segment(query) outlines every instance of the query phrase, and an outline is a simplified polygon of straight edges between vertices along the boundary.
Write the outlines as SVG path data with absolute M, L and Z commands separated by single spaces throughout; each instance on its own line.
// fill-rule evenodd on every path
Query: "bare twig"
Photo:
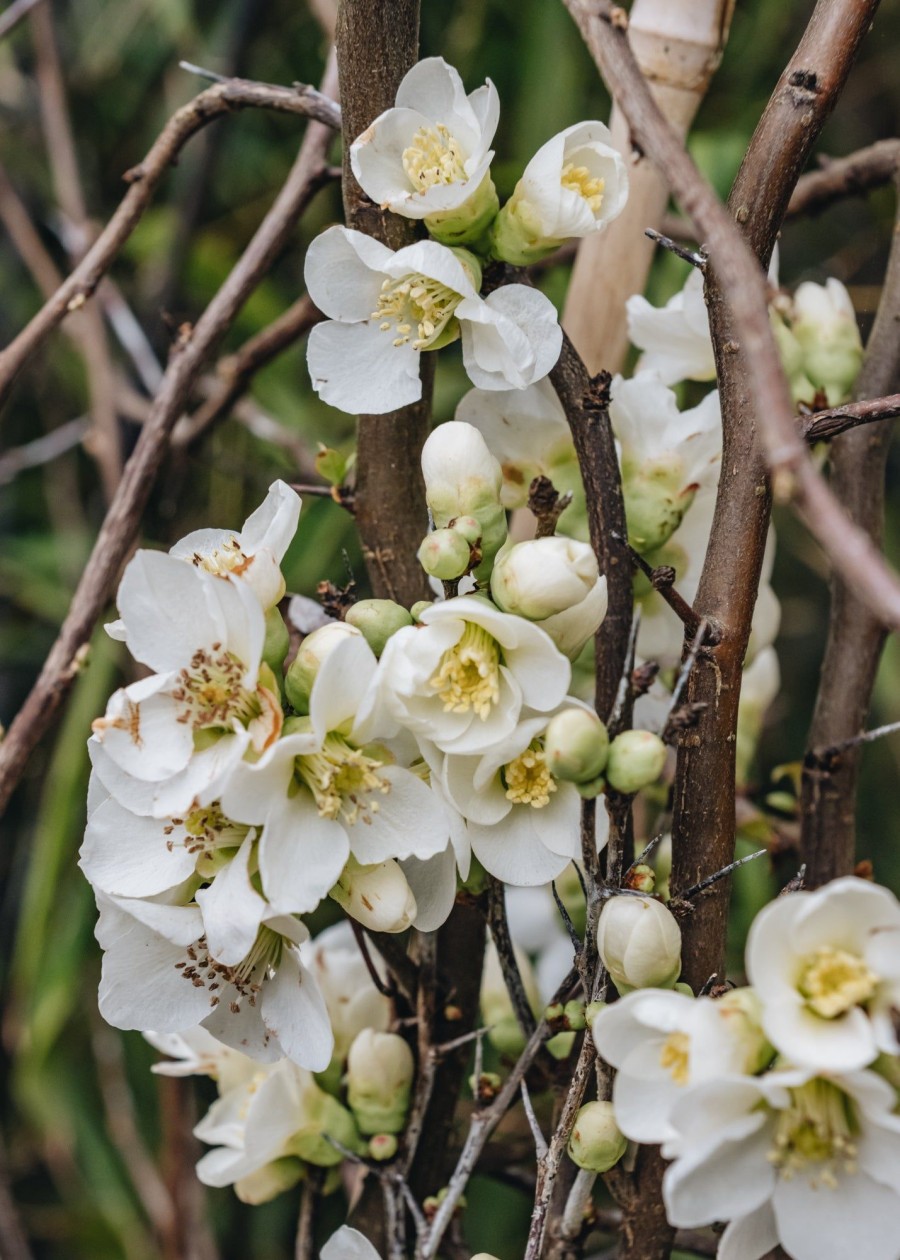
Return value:
M 507 991 L 520 1028 L 527 1038 L 535 1029 L 535 1020 L 520 972 L 508 926 L 505 903 L 505 884 L 492 876 L 488 876 L 487 923 L 497 954 Z
M 314 1231 L 316 1210 L 321 1184 L 321 1180 L 318 1169 L 309 1166 L 301 1191 L 300 1207 L 294 1247 L 294 1260 L 314 1260 Z
M 8 484 L 22 471 L 48 463 L 82 443 L 90 428 L 90 423 L 86 417 L 79 417 L 61 425 L 47 434 L 30 442 L 11 449 L 0 456 L 0 486 Z
M 46 337 L 65 319 L 66 315 L 81 308 L 94 291 L 142 217 L 156 187 L 187 140 L 214 119 L 243 108 L 264 108 L 314 119 L 335 130 L 340 124 L 340 110 L 332 99 L 310 87 L 285 88 L 236 79 L 204 91 L 172 116 L 142 162 L 124 176 L 131 186 L 111 219 L 80 263 L 54 295 L 0 355 L 0 405 L 5 400 L 18 373 Z M 319 167 L 314 178 L 322 178 Z
M 14 0 L 0 16 L 0 39 L 5 38 L 42 0 Z
M 135 537 L 143 508 L 168 447 L 169 435 L 208 356 L 220 342 L 246 300 L 282 250 L 315 189 L 323 165 L 321 153 L 329 133 L 325 124 L 313 121 L 286 182 L 245 251 L 189 335 L 175 346 L 162 384 L 109 509 L 63 626 L 32 690 L 0 746 L 0 814 L 4 809 L 34 747 L 50 723 L 80 668 L 83 652 Z M 213 109 L 226 109 L 231 84 L 214 88 Z M 103 239 L 103 235 L 60 293 L 79 275 Z M 180 125 L 196 122 L 191 106 Z M 172 151 L 171 135 L 164 146 L 166 154 Z M 245 99 L 242 86 L 237 99 Z M 255 86 L 247 99 L 254 99 Z
M 706 256 L 702 253 L 685 249 L 670 237 L 653 229 L 645 229 L 645 235 L 659 245 L 668 250 L 700 270 L 704 271 L 708 261 Z
M 678 900 L 689 901 L 696 897 L 720 880 L 728 876 L 740 867 L 760 857 L 768 854 L 768 850 L 763 848 L 730 863 L 726 866 L 703 879 L 691 887 L 679 893 Z
M 548 1146 L 537 1119 L 531 1100 L 530 1093 L 528 1089 L 526 1079 L 523 1077 L 520 1083 L 520 1090 L 524 1109 L 528 1123 L 534 1138 L 537 1158 L 539 1162 L 547 1156 Z
M 678 704 L 696 661 L 697 656 L 707 634 L 708 626 L 705 619 L 701 619 L 695 631 L 693 640 L 679 671 L 662 727 L 661 732 L 665 731 Z
M 900 161 L 900 139 L 886 139 L 839 159 L 820 158 L 821 169 L 807 173 L 800 178 L 790 200 L 787 211 L 787 218 L 818 213 L 836 200 L 865 192 L 871 189 L 891 182 L 895 177 Z
M 893 419 L 900 415 L 900 394 L 892 394 L 885 397 L 868 399 L 850 403 L 824 411 L 816 412 L 802 418 L 803 435 L 810 444 L 820 441 L 828 440 L 856 427 L 880 421 Z M 895 293 L 891 292 L 891 302 L 900 302 Z M 887 283 L 883 292 L 888 293 L 889 289 Z
M 823 759 L 833 757 L 848 749 L 857 747 L 877 740 L 900 730 L 900 722 L 894 722 L 870 730 L 844 740 L 824 750 L 819 754 Z
M 633 548 L 629 547 L 632 562 L 647 578 L 653 588 L 676 614 L 684 626 L 686 635 L 691 637 L 695 636 L 702 620 L 694 611 L 690 604 L 674 587 L 675 570 L 669 566 L 654 567 L 648 564 L 642 555 Z M 707 624 L 707 633 L 710 641 L 715 641 L 715 629 Z

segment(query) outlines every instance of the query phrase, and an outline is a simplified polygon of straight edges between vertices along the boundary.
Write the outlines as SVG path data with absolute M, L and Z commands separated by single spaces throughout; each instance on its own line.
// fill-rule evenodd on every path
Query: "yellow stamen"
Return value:
M 511 762 L 503 767 L 502 774 L 506 789 L 506 797 L 514 803 L 528 805 L 537 810 L 549 804 L 551 794 L 557 790 L 557 785 L 550 773 L 540 744 L 535 739 L 528 748 Z
M 230 574 L 240 576 L 247 570 L 252 562 L 252 557 L 248 557 L 242 550 L 237 538 L 232 536 L 222 542 L 209 553 L 195 552 L 191 558 L 192 565 L 216 576 L 226 577 Z
M 806 999 L 808 1007 L 816 1014 L 827 1019 L 833 1019 L 868 1001 L 876 991 L 878 979 L 861 958 L 847 951 L 829 946 L 822 946 L 808 959 L 798 985 L 799 990 Z
M 413 341 L 413 348 L 420 351 L 427 349 L 445 332 L 456 308 L 462 300 L 462 295 L 433 279 L 420 275 L 412 274 L 399 280 L 385 279 L 376 308 L 369 318 L 378 322 L 380 331 L 400 334 L 393 339 L 393 346 L 401 346 L 408 343 L 415 328 L 417 335 Z
M 466 713 L 472 709 L 481 720 L 486 720 L 499 700 L 500 690 L 500 652 L 498 644 L 488 632 L 470 621 L 458 643 L 444 653 L 438 669 L 430 680 L 430 686 L 442 697 L 444 712 Z
M 839 1173 L 851 1175 L 857 1171 L 858 1148 L 855 1139 L 858 1128 L 851 1100 L 831 1081 L 818 1078 L 790 1091 L 791 1106 L 778 1114 L 773 1148 L 768 1152 L 768 1159 L 776 1168 L 782 1178 L 788 1180 L 798 1174 L 806 1176 L 813 1187 L 837 1188 Z
M 342 818 L 350 826 L 361 817 L 363 822 L 371 822 L 372 815 L 378 812 L 378 802 L 370 799 L 372 793 L 387 794 L 390 790 L 390 781 L 378 775 L 385 763 L 351 746 L 342 736 L 332 732 L 327 736 L 319 752 L 297 757 L 295 765 L 297 778 L 312 791 L 320 816 L 332 819 Z
M 597 215 L 601 208 L 605 186 L 605 181 L 599 177 L 592 177 L 587 167 L 583 166 L 576 166 L 570 162 L 563 167 L 561 174 L 561 183 L 563 187 L 580 195 L 587 203 L 593 214 Z
M 688 1034 L 681 1032 L 673 1032 L 664 1042 L 660 1055 L 660 1065 L 669 1072 L 675 1083 L 681 1086 L 687 1085 L 689 1077 L 689 1060 L 690 1040 Z
M 423 127 L 416 132 L 410 145 L 403 151 L 401 159 L 405 171 L 415 189 L 421 192 L 438 185 L 446 185 L 466 180 L 465 159 L 459 144 L 442 123 L 431 127 Z

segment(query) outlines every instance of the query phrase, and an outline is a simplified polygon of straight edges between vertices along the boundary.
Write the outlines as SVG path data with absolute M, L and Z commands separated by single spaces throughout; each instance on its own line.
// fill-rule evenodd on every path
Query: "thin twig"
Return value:
M 829 440 L 844 432 L 859 426 L 883 420 L 889 420 L 900 416 L 900 394 L 892 394 L 885 397 L 848 403 L 838 407 L 810 414 L 801 418 L 803 435 L 809 444 Z
M 525 1077 L 520 1081 L 520 1090 L 524 1109 L 528 1123 L 534 1138 L 537 1158 L 539 1162 L 546 1157 L 548 1150 L 547 1142 L 542 1132 L 534 1110 Z
M 894 722 L 861 733 L 841 741 L 821 750 L 816 750 L 813 755 L 817 762 L 826 763 L 832 760 L 848 749 L 857 747 L 877 740 L 900 730 L 900 722 Z
M 285 184 L 239 260 L 191 332 L 174 349 L 161 386 L 104 521 L 67 616 L 37 680 L 0 746 L 0 810 L 2 814 L 37 742 L 52 723 L 57 710 L 80 669 L 86 644 L 134 541 L 140 517 L 168 447 L 169 435 L 205 362 L 228 330 L 249 296 L 284 248 L 316 186 L 330 134 L 327 125 L 312 121 Z M 232 84 L 211 89 L 214 110 L 227 109 Z M 105 233 L 59 292 L 65 293 L 104 239 Z M 174 151 L 171 134 L 162 148 L 169 157 Z M 194 127 L 193 102 L 183 120 Z M 161 159 L 157 141 L 154 170 Z M 241 87 L 237 99 L 250 99 Z M 54 310 L 53 302 L 43 310 Z
M 628 704 L 630 696 L 631 677 L 634 669 L 637 639 L 640 627 L 641 617 L 641 611 L 640 606 L 636 606 L 634 611 L 623 668 L 613 707 L 610 713 L 607 725 L 611 734 L 615 735 L 621 728 Z
M 42 466 L 82 443 L 90 428 L 88 417 L 81 416 L 67 422 L 43 436 L 27 443 L 11 449 L 0 456 L 0 486 L 8 484 L 21 472 L 27 469 Z
M 382 995 L 390 999 L 396 997 L 397 990 L 391 985 L 385 983 L 374 964 L 368 949 L 368 946 L 362 925 L 355 919 L 350 916 L 349 921 L 358 947 L 366 968 L 375 987 Z
M 629 546 L 629 550 L 632 562 L 648 579 L 652 587 L 675 613 L 684 626 L 686 635 L 695 636 L 701 620 L 686 599 L 675 589 L 674 582 L 676 574 L 671 566 L 651 566 L 638 551 Z M 708 627 L 711 642 L 714 638 L 713 627 Z
M 764 848 L 736 860 L 710 875 L 678 895 L 678 900 L 689 901 L 696 897 L 705 890 L 740 867 L 760 857 L 768 854 L 768 849 Z
M 689 651 L 682 664 L 675 684 L 664 720 L 661 726 L 661 732 L 665 731 L 678 704 L 697 658 L 707 632 L 708 626 L 705 619 L 701 619 L 696 629 Z
M 682 247 L 673 239 L 653 229 L 645 229 L 644 235 L 701 271 L 705 270 L 708 260 L 703 253 L 692 251 Z
M 315 1214 L 320 1185 L 318 1170 L 308 1166 L 306 1177 L 302 1185 L 293 1260 L 313 1260 Z
M 142 161 L 123 177 L 131 186 L 114 214 L 80 263 L 53 296 L 0 355 L 0 405 L 4 402 L 18 373 L 49 334 L 72 312 L 81 308 L 94 291 L 142 217 L 156 187 L 189 138 L 217 117 L 245 108 L 264 108 L 314 119 L 333 130 L 340 126 L 340 108 L 326 95 L 309 87 L 283 88 L 234 79 L 204 91 L 172 116 Z M 324 163 L 316 163 L 317 180 Z
M 535 1029 L 535 1021 L 519 968 L 509 930 L 505 902 L 505 884 L 492 876 L 488 876 L 487 923 L 497 954 L 507 991 L 520 1027 L 527 1039 Z
M 0 16 L 0 40 L 7 36 L 42 0 L 14 0 Z

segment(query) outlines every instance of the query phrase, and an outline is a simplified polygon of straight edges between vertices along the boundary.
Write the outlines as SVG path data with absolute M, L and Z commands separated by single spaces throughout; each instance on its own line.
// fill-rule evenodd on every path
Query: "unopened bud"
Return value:
M 596 779 L 605 768 L 609 747 L 609 738 L 605 725 L 595 712 L 579 708 L 569 708 L 555 715 L 549 722 L 544 739 L 544 757 L 551 774 L 561 780 L 583 783 Z
M 650 894 L 654 892 L 655 884 L 655 875 L 652 867 L 645 863 L 638 863 L 628 870 L 625 880 L 624 886 L 634 891 Z
M 611 743 L 605 770 L 606 780 L 614 790 L 623 794 L 630 795 L 656 781 L 661 773 L 666 759 L 666 746 L 658 736 L 649 731 L 641 730 L 631 730 L 620 733 Z
M 502 1079 L 499 1074 L 492 1072 L 483 1072 L 479 1075 L 472 1074 L 469 1079 L 469 1085 L 474 1098 L 482 1105 L 487 1105 L 495 1098 L 502 1085 Z
M 587 1028 L 592 1030 L 594 1021 L 601 1011 L 606 1008 L 607 1003 L 601 1000 L 590 1002 L 585 1008 L 585 1019 Z
M 825 285 L 806 282 L 797 287 L 793 300 L 793 332 L 803 351 L 803 365 L 806 375 L 813 384 L 825 390 L 830 404 L 835 405 L 848 396 L 861 366 L 863 350 L 852 302 L 846 288 L 837 280 L 830 278 Z
M 373 865 L 362 865 L 351 857 L 330 895 L 348 914 L 370 930 L 394 933 L 403 931 L 411 925 L 417 910 L 416 901 L 401 867 L 392 859 Z
M 306 1162 L 326 1168 L 337 1166 L 344 1157 L 339 1146 L 357 1152 L 360 1147 L 359 1134 L 355 1120 L 348 1110 L 336 1099 L 324 1091 L 315 1086 L 304 1091 L 303 1101 L 304 1121 L 286 1145 L 286 1151 Z
M 663 904 L 651 898 L 618 894 L 608 901 L 601 912 L 597 933 L 598 950 L 607 971 L 621 993 L 648 987 L 671 988 L 677 980 L 681 970 L 681 934 L 674 916 Z
M 585 1012 L 585 1004 L 577 999 L 573 999 L 566 1003 L 564 1010 L 564 1015 L 568 1029 L 574 1031 L 581 1031 L 586 1027 Z
M 463 535 L 449 528 L 437 529 L 425 537 L 420 546 L 417 554 L 420 563 L 428 574 L 443 581 L 449 581 L 463 576 L 469 568 L 471 556 L 471 548 Z
M 693 502 L 696 491 L 694 486 L 684 487 L 685 473 L 680 461 L 669 459 L 656 459 L 634 466 L 627 462 L 623 463 L 623 488 L 629 541 L 634 548 L 643 554 L 656 551 L 670 539 Z
M 399 604 L 389 599 L 370 599 L 360 601 L 349 608 L 345 615 L 345 622 L 361 632 L 376 656 L 380 657 L 389 638 L 400 629 L 413 624 L 413 619 L 410 613 Z
M 285 692 L 290 703 L 298 713 L 309 713 L 309 699 L 314 681 L 323 662 L 337 646 L 348 637 L 358 636 L 361 631 L 343 621 L 334 621 L 322 626 L 306 636 L 285 676 Z
M 460 516 L 451 521 L 449 527 L 455 532 L 461 535 L 471 546 L 475 546 L 481 541 L 481 525 L 477 518 L 470 516 Z
M 234 1183 L 234 1192 L 240 1201 L 249 1205 L 259 1205 L 270 1201 L 299 1182 L 304 1172 L 302 1163 L 297 1158 L 281 1158 L 268 1163 Z
M 282 670 L 290 645 L 290 635 L 277 604 L 266 612 L 265 636 L 262 659 L 274 673 L 277 679 L 281 678 Z
M 410 610 L 410 614 L 414 622 L 418 622 L 424 612 L 433 606 L 434 601 L 430 600 L 421 600 L 413 604 Z
M 408 1044 L 399 1035 L 366 1029 L 357 1035 L 348 1053 L 347 1074 L 348 1102 L 362 1134 L 397 1134 L 404 1126 L 415 1069 L 413 1054 Z
M 396 1155 L 398 1148 L 397 1138 L 391 1133 L 379 1133 L 370 1138 L 368 1145 L 369 1157 L 379 1162 L 390 1160 Z
M 561 535 L 530 540 L 505 546 L 498 555 L 491 579 L 491 596 L 501 610 L 538 622 L 563 653 L 574 659 L 601 623 L 606 613 L 608 600 L 606 580 L 599 575 L 596 557 L 590 545 Z
M 429 435 L 422 450 L 422 467 L 426 490 L 426 498 L 436 530 L 448 528 L 451 522 L 463 517 L 474 518 L 479 523 L 482 559 L 475 573 L 482 582 L 489 577 L 494 558 L 507 537 L 506 513 L 501 504 L 502 470 L 479 431 L 473 426 L 460 421 L 451 421 L 440 425 Z
M 598 1173 L 605 1173 L 620 1160 L 627 1147 L 627 1140 L 617 1126 L 612 1102 L 592 1101 L 583 1106 L 578 1113 L 569 1142 L 568 1153 L 575 1164 L 581 1168 Z
M 767 1039 L 762 1028 L 763 1005 L 755 990 L 749 986 L 730 990 L 715 1000 L 711 1008 L 724 1024 L 730 1040 L 740 1044 L 745 1052 L 741 1070 L 750 1075 L 755 1075 L 768 1067 L 775 1055 L 774 1049 Z

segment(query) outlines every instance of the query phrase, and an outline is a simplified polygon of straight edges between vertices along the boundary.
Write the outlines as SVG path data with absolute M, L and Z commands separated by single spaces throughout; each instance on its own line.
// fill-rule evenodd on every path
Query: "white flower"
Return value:
M 480 580 L 488 580 L 495 555 L 507 538 L 506 514 L 501 502 L 502 471 L 478 429 L 468 424 L 455 420 L 438 425 L 424 442 L 421 460 L 427 502 L 436 530 L 442 530 L 461 517 L 470 517 L 477 521 L 480 528 L 479 546 L 483 559 L 475 573 Z
M 640 988 L 672 988 L 681 973 L 681 933 L 674 916 L 662 903 L 652 898 L 620 895 L 608 899 L 600 915 L 597 931 L 598 950 L 603 963 L 620 992 Z
M 764 1003 L 763 1025 L 770 1040 L 790 1061 L 802 1067 L 831 1072 L 853 1071 L 872 1062 L 880 1052 L 897 1055 L 899 1048 L 892 1013 L 900 1004 L 900 903 L 887 889 L 850 876 L 835 880 L 812 893 L 800 892 L 776 899 L 758 914 L 748 936 L 746 959 L 748 975 Z
M 633 1141 L 655 1144 L 675 1137 L 670 1114 L 681 1097 L 700 1082 L 732 1074 L 758 1071 L 768 1060 L 763 1035 L 747 1015 L 746 998 L 692 998 L 679 992 L 643 988 L 623 997 L 600 1012 L 593 1022 L 593 1036 L 600 1056 L 617 1069 L 613 1093 L 617 1121 L 623 1133 Z
M 341 921 L 300 945 L 300 958 L 316 980 L 323 995 L 330 1019 L 335 1040 L 334 1056 L 343 1061 L 355 1036 L 365 1027 L 386 1032 L 391 1018 L 391 1002 L 374 985 L 348 921 Z M 379 966 L 379 957 L 373 952 L 373 965 Z
M 625 162 L 613 144 L 609 129 L 599 121 L 587 121 L 572 126 L 559 133 L 541 147 L 528 164 L 509 201 L 496 220 L 492 232 L 494 254 L 508 262 L 526 264 L 557 247 L 567 239 L 583 237 L 600 230 L 620 214 L 627 200 L 628 182 Z
M 679 412 L 675 393 L 660 382 L 655 374 L 643 371 L 628 381 L 615 377 L 609 415 L 620 446 L 620 459 L 629 537 L 632 545 L 642 552 L 653 551 L 665 543 L 677 529 L 699 489 L 717 485 L 722 448 L 721 416 L 717 390 L 710 393 L 696 408 Z
M 663 1156 L 674 1160 L 665 1174 L 663 1192 L 668 1220 L 680 1228 L 731 1220 L 718 1249 L 719 1260 L 759 1260 L 780 1242 L 793 1260 L 845 1260 L 848 1256 L 863 1255 L 869 1260 L 896 1260 L 900 1235 L 900 1118 L 894 1114 L 895 1092 L 871 1071 L 817 1079 L 810 1072 L 787 1068 L 756 1078 L 727 1078 L 707 1082 L 687 1091 L 669 1115 L 672 1134 L 663 1147 Z
M 144 1039 L 168 1058 L 152 1065 L 151 1071 L 157 1074 L 176 1077 L 192 1075 L 205 1075 L 216 1081 L 221 1095 L 238 1085 L 247 1082 L 260 1070 L 260 1064 L 246 1055 L 220 1042 L 202 1027 L 198 1026 L 178 1033 L 143 1032 Z
M 707 310 L 703 295 L 703 274 L 693 267 L 684 286 L 663 308 L 654 308 L 643 296 L 633 295 L 626 304 L 630 340 L 644 352 L 639 361 L 639 370 L 655 372 L 664 384 L 671 385 L 684 380 L 710 381 L 715 379 L 716 371 Z
M 248 517 L 240 531 L 203 529 L 185 536 L 170 549 L 171 554 L 219 577 L 233 577 L 248 582 L 264 609 L 272 608 L 284 595 L 285 585 L 280 568 L 280 563 L 297 530 L 301 503 L 299 496 L 283 481 L 278 480 L 271 485 L 266 500 Z
M 554 305 L 538 291 L 524 285 L 507 285 L 483 299 L 477 294 L 480 281 L 475 260 L 431 241 L 419 242 L 395 252 L 366 234 L 334 226 L 313 240 L 306 257 L 305 275 L 309 296 L 330 320 L 311 330 L 307 360 L 314 388 L 325 401 L 348 412 L 384 413 L 420 399 L 419 352 L 444 345 L 461 335 L 464 366 L 474 384 L 487 389 L 523 388 L 548 374 L 560 354 L 561 334 Z
M 169 1033 L 202 1026 L 217 1039 L 261 1061 L 271 1062 L 285 1056 L 312 1070 L 323 1070 L 330 1062 L 333 1040 L 325 1004 L 316 982 L 300 961 L 297 945 L 309 936 L 302 924 L 292 917 L 269 915 L 261 897 L 255 917 L 244 911 L 248 897 L 232 900 L 233 918 L 221 917 L 219 940 L 208 937 L 199 905 L 178 906 L 137 899 L 113 898 L 98 892 L 99 919 L 95 933 L 104 953 L 100 990 L 100 1012 L 113 1027 Z M 250 886 L 245 864 L 241 873 L 246 886 Z M 235 877 L 241 868 L 233 861 Z
M 799 285 L 793 296 L 791 330 L 803 353 L 803 370 L 813 385 L 825 389 L 830 405 L 834 406 L 847 398 L 861 366 L 863 349 L 853 304 L 846 287 L 834 278 L 829 278 L 823 286 L 808 281 Z
M 342 1226 L 329 1240 L 321 1250 L 321 1260 L 380 1260 L 378 1253 L 365 1237 L 357 1231 L 347 1226 Z
M 347 1063 L 347 1091 L 348 1103 L 363 1134 L 398 1133 L 403 1129 L 412 1084 L 415 1076 L 415 1061 L 409 1045 L 399 1034 L 367 1029 L 360 1030 L 350 1048 Z
M 197 802 L 208 803 L 249 748 L 259 753 L 276 740 L 282 724 L 281 700 L 258 681 L 266 619 L 255 594 L 247 583 L 223 581 L 164 553 L 139 551 L 126 568 L 117 596 L 128 647 L 137 659 L 158 672 L 113 694 L 104 717 L 96 720 L 92 727 L 107 759 L 117 768 L 120 791 L 110 788 L 127 806 L 163 817 L 188 811 Z M 127 795 L 127 779 L 137 780 L 134 802 Z
M 358 715 L 364 738 L 392 720 L 445 751 L 476 755 L 493 748 L 516 728 L 523 706 L 545 713 L 557 706 L 565 695 L 571 675 L 571 665 L 541 628 L 523 619 L 505 614 L 481 596 L 464 596 L 430 606 L 421 615 L 421 625 L 401 630 L 388 641 L 372 688 Z
M 490 589 L 494 601 L 502 610 L 537 622 L 565 655 L 574 660 L 602 622 L 606 614 L 608 602 L 606 577 L 600 575 L 595 554 L 591 545 L 561 536 L 534 539 L 506 545 L 498 555 L 491 577 Z
M 580 856 L 579 826 L 581 798 L 574 784 L 557 781 L 551 775 L 543 754 L 543 736 L 548 720 L 547 714 L 523 718 L 515 728 L 480 756 L 446 753 L 441 770 L 441 782 L 448 799 L 468 823 L 467 832 L 473 853 L 492 875 L 512 885 L 540 885 L 558 877 L 571 861 Z M 599 809 L 597 821 L 597 849 L 604 847 L 608 834 L 608 820 L 604 809 Z
M 552 385 L 546 378 L 523 390 L 486 391 L 474 388 L 464 395 L 456 409 L 455 418 L 478 429 L 500 464 L 503 478 L 501 501 L 505 508 L 524 507 L 527 503 L 530 484 L 537 476 L 547 476 L 561 494 L 580 486 L 577 461 L 565 412 Z
M 339 879 L 351 852 L 360 864 L 377 864 L 393 858 L 428 858 L 446 848 L 450 830 L 439 800 L 418 775 L 398 764 L 388 748 L 357 736 L 353 723 L 362 699 L 375 679 L 378 662 L 362 635 L 356 633 L 338 639 L 319 666 L 309 698 L 310 717 L 289 719 L 282 737 L 256 760 L 236 767 L 223 793 L 223 806 L 230 817 L 257 819 L 264 824 L 257 857 L 263 890 L 275 910 L 291 913 L 310 912 Z
M 496 213 L 497 199 L 488 173 L 494 152 L 490 149 L 499 118 L 499 96 L 490 80 L 467 97 L 459 73 L 439 56 L 422 60 L 409 71 L 398 88 L 395 107 L 384 112 L 352 143 L 350 154 L 352 170 L 361 187 L 375 203 L 405 217 L 428 220 L 437 214 L 439 223 L 450 212 L 459 211 L 476 197 L 479 210 Z

